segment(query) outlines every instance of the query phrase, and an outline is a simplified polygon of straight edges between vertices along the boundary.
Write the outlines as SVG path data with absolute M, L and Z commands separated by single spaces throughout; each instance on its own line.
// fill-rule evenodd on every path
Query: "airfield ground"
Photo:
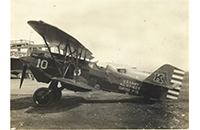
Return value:
M 46 87 L 49 85 L 36 82 L 35 80 L 25 79 L 23 84 L 22 89 L 18 89 L 20 80 L 18 79 L 11 79 L 11 94 L 10 99 L 11 103 L 10 112 L 11 118 L 10 116 L 11 123 L 10 125 L 11 129 L 128 129 L 185 129 L 189 129 L 189 80 L 187 75 L 184 80 L 180 95 L 178 100 L 162 102 L 147 102 L 140 97 L 106 92 L 100 90 L 96 90 L 91 92 L 81 93 L 75 93 L 67 90 L 63 90 L 62 93 L 63 95 L 60 101 L 54 103 L 48 107 L 39 107 L 35 106 L 32 99 L 32 95 L 37 88 L 42 87 Z

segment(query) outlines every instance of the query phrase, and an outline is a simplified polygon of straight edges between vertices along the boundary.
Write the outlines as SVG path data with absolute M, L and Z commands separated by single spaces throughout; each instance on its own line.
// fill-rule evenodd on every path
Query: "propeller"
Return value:
M 27 66 L 24 62 L 22 69 L 22 75 L 20 83 L 20 87 L 18 88 L 21 88 L 23 81 L 25 77 Z

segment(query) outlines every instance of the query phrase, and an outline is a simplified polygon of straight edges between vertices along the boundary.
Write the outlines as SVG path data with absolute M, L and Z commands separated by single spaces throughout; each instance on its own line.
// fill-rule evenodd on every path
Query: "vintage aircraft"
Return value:
M 42 21 L 28 21 L 28 23 L 43 39 L 49 51 L 33 50 L 30 55 L 19 59 L 23 62 L 23 70 L 22 77 L 20 83 L 20 88 L 21 88 L 24 78 L 27 67 L 33 74 L 35 78 L 38 82 L 50 83 L 49 88 L 40 88 L 35 91 L 33 95 L 34 102 L 39 106 L 46 106 L 60 99 L 62 95 L 61 91 L 65 88 L 69 90 L 76 91 L 86 92 L 98 88 L 105 91 L 121 93 L 127 93 L 131 95 L 135 95 L 142 96 L 146 98 L 159 100 L 172 99 L 178 99 L 179 94 L 184 76 L 184 71 L 175 67 L 171 65 L 166 64 L 162 66 L 154 72 L 150 74 L 139 71 L 135 69 L 129 70 L 122 68 L 114 68 L 108 65 L 106 67 L 102 67 L 98 66 L 96 62 L 89 61 L 94 58 L 89 50 L 81 44 L 78 40 L 54 26 L 48 24 Z M 49 45 L 57 46 L 58 50 L 58 53 L 53 53 Z M 58 87 L 58 83 L 62 84 Z

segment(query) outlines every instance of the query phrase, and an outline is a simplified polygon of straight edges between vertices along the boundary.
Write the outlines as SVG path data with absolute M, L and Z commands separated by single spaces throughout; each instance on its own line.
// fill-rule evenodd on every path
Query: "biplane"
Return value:
M 109 65 L 105 66 L 107 67 L 98 66 L 96 62 L 91 62 L 91 59 L 93 59 L 92 53 L 76 39 L 67 33 L 54 26 L 53 26 L 42 21 L 28 21 L 28 23 L 43 39 L 49 51 L 33 50 L 28 56 L 19 58 L 23 64 L 22 73 L 22 77 L 20 83 L 20 88 L 21 88 L 24 78 L 27 67 L 31 71 L 35 78 L 38 82 L 49 83 L 49 87 L 47 88 L 43 87 L 38 89 L 34 92 L 33 97 L 34 103 L 40 106 L 46 106 L 52 103 L 57 101 L 61 98 L 63 89 L 66 89 L 77 92 L 85 92 L 90 91 L 94 89 L 100 89 L 105 91 L 121 93 L 126 93 L 130 95 L 134 95 L 143 96 L 144 98 L 160 100 L 162 101 L 166 99 L 177 99 L 181 88 L 184 76 L 184 71 L 169 64 L 165 64 L 152 73 L 146 73 L 135 69 L 129 70 L 125 68 L 115 68 Z M 50 45 L 59 48 L 57 53 L 51 51 Z

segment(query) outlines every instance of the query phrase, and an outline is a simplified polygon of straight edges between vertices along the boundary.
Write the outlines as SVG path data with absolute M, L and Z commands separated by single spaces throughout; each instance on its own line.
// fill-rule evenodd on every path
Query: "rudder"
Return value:
M 149 76 L 144 80 L 144 83 L 150 84 L 158 86 L 165 88 L 161 93 L 162 93 L 162 96 L 160 97 L 167 99 L 178 99 L 179 94 L 182 84 L 185 73 L 184 71 L 171 65 L 167 64 L 165 64 L 155 71 Z

